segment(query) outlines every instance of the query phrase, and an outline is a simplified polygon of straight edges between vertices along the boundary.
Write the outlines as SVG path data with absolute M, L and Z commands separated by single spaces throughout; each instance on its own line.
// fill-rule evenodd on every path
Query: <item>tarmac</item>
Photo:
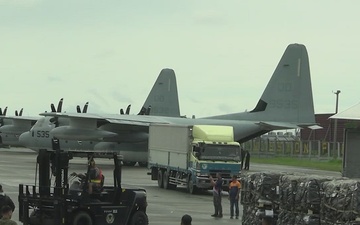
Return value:
M 239 203 L 240 211 L 240 219 L 230 219 L 230 205 L 225 192 L 222 200 L 223 212 L 224 218 L 213 218 L 210 216 L 214 211 L 212 193 L 209 191 L 194 195 L 187 193 L 185 187 L 179 187 L 175 190 L 168 190 L 160 189 L 157 185 L 157 181 L 152 181 L 149 175 L 147 175 L 148 169 L 136 166 L 134 167 L 123 167 L 122 174 L 122 181 L 123 187 L 141 187 L 147 190 L 147 198 L 148 204 L 147 213 L 149 220 L 149 224 L 160 225 L 179 225 L 181 218 L 184 214 L 188 214 L 192 216 L 193 220 L 192 224 L 199 225 L 236 224 L 241 224 L 242 207 Z M 3 186 L 4 192 L 10 196 L 14 202 L 16 206 L 15 212 L 13 214 L 13 219 L 19 224 L 23 224 L 19 221 L 18 206 L 18 188 L 19 184 L 35 184 L 36 159 L 37 153 L 25 148 L 12 148 L 6 149 L 0 148 L 0 182 Z M 263 164 L 250 164 L 250 172 L 268 172 L 272 171 L 277 172 L 289 172 L 339 177 L 341 176 L 340 172 L 333 172 L 300 168 L 294 167 Z M 112 184 L 112 161 L 108 159 L 96 159 L 97 165 L 102 169 L 105 176 L 105 184 Z M 76 158 L 70 161 L 69 175 L 72 172 L 82 173 L 86 172 L 87 161 L 83 158 Z

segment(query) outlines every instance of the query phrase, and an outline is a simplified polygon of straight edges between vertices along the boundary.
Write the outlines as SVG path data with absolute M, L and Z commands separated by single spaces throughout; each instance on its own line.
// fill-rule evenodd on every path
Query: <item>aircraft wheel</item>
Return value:
M 168 171 L 164 171 L 163 178 L 163 185 L 164 189 L 168 189 L 170 188 L 169 181 L 169 173 Z
M 133 215 L 131 219 L 130 225 L 148 225 L 149 223 L 147 215 L 142 211 L 136 211 Z
M 92 225 L 93 223 L 92 219 L 88 213 L 82 211 L 78 212 L 75 216 L 73 221 L 73 225 Z
M 158 170 L 158 186 L 159 188 L 163 188 L 164 187 L 163 184 L 163 171 L 162 170 Z

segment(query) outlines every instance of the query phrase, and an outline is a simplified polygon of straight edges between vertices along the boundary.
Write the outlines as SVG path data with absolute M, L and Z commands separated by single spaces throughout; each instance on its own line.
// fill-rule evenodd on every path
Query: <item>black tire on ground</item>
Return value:
M 91 216 L 88 213 L 81 211 L 79 212 L 78 212 L 75 216 L 72 224 L 75 225 L 92 225 L 93 223 Z
M 148 225 L 149 223 L 147 215 L 142 211 L 136 211 L 133 215 L 131 219 L 129 224 L 132 225 Z
M 123 165 L 126 166 L 135 166 L 136 164 L 136 162 L 125 162 L 124 160 Z
M 164 171 L 163 176 L 163 185 L 164 189 L 168 189 L 170 188 L 169 183 L 169 173 L 168 171 Z
M 147 167 L 148 165 L 148 163 L 146 162 L 138 162 L 139 166 L 142 167 Z
M 187 188 L 189 193 L 192 194 L 196 194 L 198 192 L 198 188 L 196 186 L 193 182 L 191 176 L 188 181 L 188 185 Z
M 159 169 L 158 172 L 158 186 L 159 188 L 163 188 L 164 187 L 163 184 L 163 171 Z

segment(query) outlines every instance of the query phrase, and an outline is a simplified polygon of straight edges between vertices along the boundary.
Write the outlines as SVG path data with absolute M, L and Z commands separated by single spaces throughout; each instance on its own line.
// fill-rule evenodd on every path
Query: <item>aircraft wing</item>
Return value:
M 36 122 L 39 118 L 38 117 L 18 116 L 6 116 L 0 118 L 5 121 L 5 124 L 4 125 L 0 127 L 0 132 L 4 133 L 13 134 L 20 134 L 31 129 L 31 128 Z
M 138 115 L 102 114 L 103 115 L 88 113 L 62 113 L 50 112 L 48 113 L 42 113 L 39 115 L 57 118 L 65 118 L 69 119 L 69 126 L 61 126 L 54 128 L 51 132 L 53 135 L 61 139 L 78 140 L 86 140 L 101 139 L 104 141 L 112 140 L 117 141 L 121 140 L 121 136 L 127 133 L 138 132 L 147 132 L 151 123 L 169 123 L 164 121 L 159 117 L 144 115 Z
M 323 128 L 321 127 L 316 124 L 294 124 L 286 122 L 267 122 L 261 121 L 257 123 L 258 125 L 263 127 L 267 129 L 275 130 L 286 129 L 294 129 L 303 128 L 315 129 L 319 129 Z

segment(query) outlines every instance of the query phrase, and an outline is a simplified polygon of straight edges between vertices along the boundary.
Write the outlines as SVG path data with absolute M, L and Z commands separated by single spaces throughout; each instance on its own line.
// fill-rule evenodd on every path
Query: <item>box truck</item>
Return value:
M 216 181 L 216 173 L 220 173 L 222 177 L 224 190 L 226 190 L 233 175 L 239 176 L 241 171 L 240 144 L 234 141 L 233 126 L 203 125 L 180 125 L 158 124 L 152 124 L 149 128 L 149 139 L 148 166 L 151 171 L 150 174 L 152 180 L 157 180 L 159 188 L 173 189 L 181 185 L 187 187 L 189 193 L 193 194 L 201 190 L 211 189 L 212 187 L 209 178 L 210 174 Z

